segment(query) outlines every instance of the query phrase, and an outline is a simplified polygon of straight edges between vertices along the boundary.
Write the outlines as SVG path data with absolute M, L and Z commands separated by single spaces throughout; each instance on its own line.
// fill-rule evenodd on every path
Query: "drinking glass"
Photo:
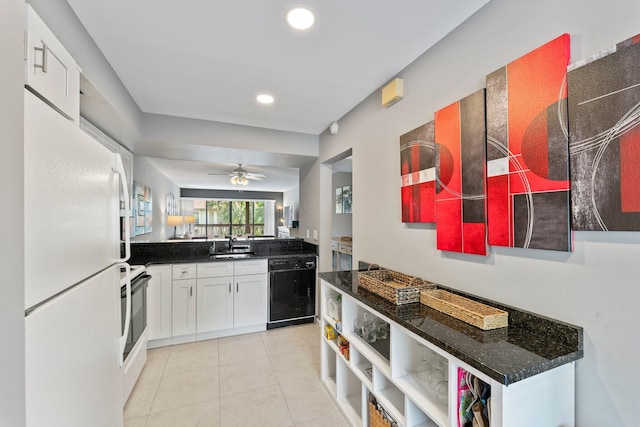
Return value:
M 388 331 L 389 325 L 384 321 L 380 319 L 376 319 L 374 322 L 375 330 L 376 340 L 383 340 L 387 339 L 388 335 Z
M 448 381 L 441 381 L 439 382 L 438 382 L 435 388 L 436 398 L 440 403 L 445 404 L 447 403 L 448 399 Z
M 416 377 L 421 380 L 425 381 L 429 381 L 433 368 L 432 364 L 429 358 L 428 350 L 426 346 L 422 346 L 422 358 L 418 366 L 416 373 Z
M 359 336 L 362 337 L 363 337 L 363 329 L 364 323 L 363 319 L 358 317 L 359 318 L 354 319 L 354 333 Z
M 375 323 L 372 321 L 367 321 L 365 320 L 362 327 L 363 337 L 367 342 L 372 343 L 376 341 Z

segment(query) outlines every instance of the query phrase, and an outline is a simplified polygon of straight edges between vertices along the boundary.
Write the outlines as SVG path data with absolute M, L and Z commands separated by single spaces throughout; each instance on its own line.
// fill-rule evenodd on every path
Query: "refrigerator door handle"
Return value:
M 130 195 L 129 191 L 124 167 L 121 156 L 117 153 L 115 154 L 116 162 L 116 167 L 114 171 L 116 173 L 120 176 L 120 186 L 122 190 L 124 198 L 125 208 L 124 226 L 125 230 L 124 234 L 125 238 L 125 257 L 118 259 L 117 263 L 124 263 L 128 261 L 131 253 L 130 244 Z
M 119 366 L 122 367 L 124 360 L 124 352 L 127 340 L 131 319 L 131 271 L 129 263 L 119 263 L 118 266 L 122 268 L 123 267 L 125 268 L 126 280 L 126 310 L 124 323 L 123 328 L 123 335 L 119 339 Z

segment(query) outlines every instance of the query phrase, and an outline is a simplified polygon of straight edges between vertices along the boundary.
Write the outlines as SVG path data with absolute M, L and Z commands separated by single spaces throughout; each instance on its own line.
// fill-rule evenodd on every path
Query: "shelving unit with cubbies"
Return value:
M 389 416 L 401 427 L 458 427 L 458 369 L 463 368 L 491 387 L 491 427 L 504 427 L 522 424 L 522 420 L 532 419 L 528 425 L 574 425 L 574 364 L 569 363 L 506 385 L 473 367 L 374 308 L 349 288 L 344 289 L 323 279 L 321 283 L 322 310 L 321 317 L 323 325 L 330 325 L 349 342 L 349 360 L 345 359 L 335 342 L 323 338 L 322 351 L 322 382 L 352 425 L 365 427 L 369 425 L 369 393 L 371 393 Z M 365 316 L 390 324 L 387 339 L 369 343 L 354 327 L 354 321 Z M 339 318 L 326 314 L 326 298 L 339 303 Z M 425 377 L 426 364 L 437 367 L 439 378 L 431 374 L 430 381 Z M 545 388 L 555 390 L 555 397 L 543 397 Z M 531 413 L 532 400 L 536 401 L 536 414 Z M 540 409 L 543 413 L 544 421 L 540 417 Z M 330 304 L 335 312 L 335 303 Z

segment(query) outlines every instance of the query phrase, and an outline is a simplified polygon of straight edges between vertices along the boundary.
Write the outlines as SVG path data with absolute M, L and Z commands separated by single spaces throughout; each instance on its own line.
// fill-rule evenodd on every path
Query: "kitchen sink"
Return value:
M 221 253 L 213 255 L 211 255 L 211 259 L 242 259 L 255 257 L 257 255 L 253 252 L 242 252 L 238 253 L 236 252 L 234 253 Z

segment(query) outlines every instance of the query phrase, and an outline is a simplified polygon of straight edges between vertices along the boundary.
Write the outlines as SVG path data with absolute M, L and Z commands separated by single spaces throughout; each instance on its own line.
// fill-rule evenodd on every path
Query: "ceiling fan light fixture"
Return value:
M 286 16 L 286 20 L 289 26 L 297 30 L 306 30 L 310 28 L 314 25 L 315 21 L 315 17 L 311 10 L 307 8 L 301 7 L 290 9 Z
M 235 175 L 230 178 L 231 185 L 239 185 L 244 186 L 248 185 L 249 182 L 247 178 L 241 175 Z

